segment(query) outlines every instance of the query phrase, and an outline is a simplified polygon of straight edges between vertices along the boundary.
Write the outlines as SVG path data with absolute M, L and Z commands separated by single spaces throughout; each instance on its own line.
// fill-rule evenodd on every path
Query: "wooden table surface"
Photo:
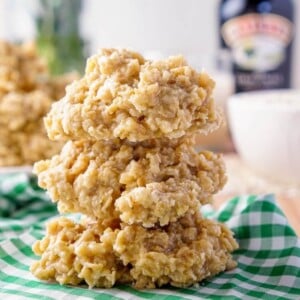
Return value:
M 250 170 L 239 158 L 237 155 L 230 154 L 232 155 L 224 155 L 225 162 L 227 167 L 228 181 L 224 189 L 215 196 L 214 206 L 218 207 L 226 201 L 237 195 L 250 194 L 265 194 L 274 193 L 277 201 L 282 210 L 286 216 L 290 224 L 299 237 L 300 235 L 300 187 L 288 186 L 278 183 L 271 182 Z

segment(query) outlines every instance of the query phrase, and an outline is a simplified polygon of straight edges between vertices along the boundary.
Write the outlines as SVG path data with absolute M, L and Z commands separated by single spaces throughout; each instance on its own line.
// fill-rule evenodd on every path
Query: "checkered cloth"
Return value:
M 233 254 L 238 263 L 238 267 L 230 272 L 226 272 L 190 288 L 170 288 L 151 290 L 137 290 L 124 284 L 112 289 L 89 289 L 85 286 L 76 287 L 62 286 L 56 283 L 43 282 L 35 278 L 29 271 L 30 265 L 36 258 L 31 249 L 32 244 L 44 235 L 45 221 L 57 214 L 56 208 L 49 200 L 45 192 L 37 187 L 35 178 L 25 174 L 0 176 L 0 299 L 76 299 L 131 299 L 153 299 L 157 300 L 200 299 L 300 299 L 300 242 L 276 204 L 273 195 L 236 197 L 224 205 L 217 213 L 206 207 L 205 213 L 210 217 L 226 223 L 234 232 L 241 248 Z

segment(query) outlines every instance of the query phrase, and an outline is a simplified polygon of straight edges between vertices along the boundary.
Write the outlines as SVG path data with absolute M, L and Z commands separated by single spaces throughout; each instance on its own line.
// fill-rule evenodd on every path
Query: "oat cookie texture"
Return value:
M 238 246 L 231 231 L 223 224 L 204 218 L 200 212 L 201 205 L 210 203 L 214 194 L 222 188 L 226 181 L 225 169 L 221 156 L 208 151 L 196 152 L 193 142 L 195 133 L 207 134 L 218 126 L 221 117 L 214 107 L 213 96 L 214 82 L 206 73 L 198 73 L 189 66 L 181 55 L 158 61 L 148 61 L 139 54 L 128 50 L 116 49 L 103 49 L 88 60 L 84 76 L 68 86 L 64 97 L 53 104 L 45 120 L 46 129 L 50 139 L 66 142 L 61 152 L 50 159 L 39 161 L 34 168 L 41 187 L 47 189 L 52 201 L 56 202 L 61 213 L 81 213 L 82 217 L 77 222 L 62 216 L 48 223 L 45 237 L 34 244 L 33 250 L 41 258 L 31 266 L 32 274 L 43 280 L 55 280 L 62 284 L 76 285 L 85 283 L 92 287 L 108 288 L 120 283 L 132 284 L 135 288 L 154 288 L 169 284 L 178 287 L 190 286 L 206 278 L 236 267 L 231 254 Z

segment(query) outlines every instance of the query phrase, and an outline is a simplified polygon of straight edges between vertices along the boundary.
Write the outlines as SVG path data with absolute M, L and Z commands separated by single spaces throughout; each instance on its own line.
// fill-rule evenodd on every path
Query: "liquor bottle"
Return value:
M 294 4 L 292 0 L 222 0 L 219 7 L 219 23 L 221 47 L 222 51 L 229 51 L 231 55 L 236 92 L 256 90 L 290 88 L 291 83 L 292 51 L 292 46 L 295 28 L 294 21 Z

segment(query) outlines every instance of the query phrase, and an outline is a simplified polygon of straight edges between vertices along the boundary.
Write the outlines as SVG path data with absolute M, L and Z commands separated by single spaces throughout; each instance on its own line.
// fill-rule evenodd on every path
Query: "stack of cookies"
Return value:
M 181 287 L 190 285 L 236 266 L 230 253 L 238 247 L 230 230 L 223 224 L 204 218 L 200 212 L 201 205 L 210 203 L 213 195 L 221 189 L 226 181 L 224 166 L 220 156 L 207 151 L 198 153 L 194 150 L 193 137 L 196 132 L 206 134 L 219 126 L 220 118 L 214 107 L 212 96 L 214 82 L 204 73 L 198 73 L 190 67 L 180 55 L 160 61 L 147 61 L 139 54 L 126 50 L 104 49 L 88 60 L 84 77 L 68 86 L 65 97 L 53 105 L 45 120 L 47 132 L 52 140 L 67 141 L 60 154 L 49 160 L 36 162 L 35 169 L 41 187 L 45 188 L 61 213 L 81 213 L 78 221 L 62 216 L 48 223 L 46 236 L 33 246 L 33 251 L 42 258 L 31 266 L 32 273 L 40 279 L 57 281 L 62 284 L 78 285 L 85 282 L 91 287 L 110 287 L 119 283 L 129 283 L 138 288 L 153 288 L 168 284 Z
M 43 123 L 43 118 L 49 110 L 52 103 L 60 98 L 64 95 L 65 86 L 75 78 L 75 74 L 64 75 L 57 78 L 52 78 L 43 59 L 39 56 L 34 45 L 30 43 L 15 45 L 4 41 L 0 41 L 0 147 L 0 166 L 11 166 L 30 165 L 38 160 L 48 158 L 60 151 L 62 143 L 50 141 L 47 136 Z

